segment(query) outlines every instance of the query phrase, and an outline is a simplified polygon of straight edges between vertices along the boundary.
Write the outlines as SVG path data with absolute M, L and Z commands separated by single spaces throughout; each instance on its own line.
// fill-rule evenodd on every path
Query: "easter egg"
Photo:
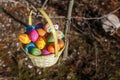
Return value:
M 55 51 L 55 47 L 54 44 L 50 44 L 48 47 L 48 51 L 52 53 L 56 52 Z M 58 46 L 58 52 L 60 49 L 59 44 Z
M 21 42 L 24 44 L 27 44 L 31 42 L 31 40 L 29 38 L 27 34 L 20 34 L 18 38 L 20 41 Z
M 31 41 L 34 42 L 37 40 L 39 35 L 38 34 L 36 30 L 31 30 L 29 34 Z
M 43 28 L 43 24 L 42 23 L 38 23 L 35 28 L 36 29 Z
M 65 41 L 61 40 L 58 42 L 59 47 L 62 48 L 64 47 L 64 42 Z
M 44 26 L 44 30 L 48 32 L 48 33 L 51 32 L 52 32 L 52 30 L 49 24 L 47 24 Z
M 31 25 L 33 26 L 29 26 L 26 28 L 26 32 L 29 33 L 30 31 L 35 29 L 35 26 Z
M 38 33 L 40 36 L 44 36 L 46 33 L 46 31 L 41 28 L 36 30 L 38 31 Z
M 34 43 L 30 42 L 32 43 L 30 43 L 25 46 L 25 50 L 27 53 L 31 51 L 31 49 L 36 47 Z
M 58 39 L 60 39 L 64 38 L 64 36 L 63 32 L 59 31 L 57 31 L 58 35 Z
M 43 55 L 47 55 L 51 53 L 46 49 L 43 49 L 42 53 L 43 51 Z
M 53 34 L 50 34 L 47 39 L 47 42 L 54 42 L 54 39 Z
M 43 49 L 45 47 L 46 43 L 42 37 L 39 37 L 37 41 L 35 42 L 36 46 L 40 49 Z
M 32 48 L 30 52 L 32 54 L 36 56 L 38 56 L 42 54 L 41 50 L 37 48 Z
M 50 45 L 48 46 L 48 50 L 50 53 L 54 53 L 55 52 L 54 45 Z

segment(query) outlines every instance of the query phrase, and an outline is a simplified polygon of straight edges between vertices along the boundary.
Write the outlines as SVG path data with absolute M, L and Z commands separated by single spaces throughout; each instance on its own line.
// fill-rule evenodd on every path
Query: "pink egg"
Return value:
M 46 49 L 43 49 L 43 55 L 47 55 L 51 53 Z
M 44 26 L 44 30 L 49 33 L 53 31 L 52 30 L 49 24 L 47 24 Z
M 39 35 L 38 34 L 36 30 L 31 30 L 29 34 L 31 41 L 34 42 L 37 40 Z

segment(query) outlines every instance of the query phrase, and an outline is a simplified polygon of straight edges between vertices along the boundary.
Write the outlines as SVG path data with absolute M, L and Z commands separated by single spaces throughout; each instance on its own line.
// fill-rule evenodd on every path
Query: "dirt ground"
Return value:
M 22 50 L 19 43 L 18 39 L 18 35 L 25 32 L 25 29 L 28 24 L 27 25 L 27 20 L 29 12 L 32 8 L 36 14 L 37 12 L 35 11 L 37 7 L 41 7 L 44 2 L 44 0 L 7 0 L 4 2 L 0 2 L 0 80 L 120 80 L 120 37 L 115 34 L 114 35 L 110 35 L 110 33 L 103 30 L 101 20 L 103 20 L 98 18 L 113 12 L 120 20 L 120 7 L 120 1 L 118 0 L 74 0 L 74 4 L 72 13 L 72 17 L 71 21 L 70 30 L 68 33 L 68 38 L 70 42 L 69 47 L 67 60 L 63 60 L 64 55 L 61 55 L 61 59 L 59 60 L 57 64 L 48 68 L 41 68 L 34 66 L 28 57 Z M 53 17 L 54 18 L 51 18 L 54 24 L 57 23 L 60 25 L 60 31 L 61 29 L 64 33 L 65 31 L 67 18 L 68 7 L 70 0 L 49 0 L 45 6 L 45 10 L 49 15 Z M 40 14 L 37 15 L 33 14 L 33 24 L 38 24 L 36 23 L 41 22 L 45 23 L 45 22 L 44 18 L 40 17 Z M 56 18 L 56 16 L 61 16 L 66 18 Z M 91 19 L 91 18 L 95 18 L 96 19 Z

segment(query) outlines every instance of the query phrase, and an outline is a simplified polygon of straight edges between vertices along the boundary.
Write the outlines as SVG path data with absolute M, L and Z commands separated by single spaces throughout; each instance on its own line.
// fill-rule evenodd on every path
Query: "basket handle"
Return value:
M 58 57 L 58 46 L 57 33 L 54 28 L 54 26 L 51 20 L 44 10 L 40 8 L 38 8 L 38 10 L 44 17 L 50 26 L 50 28 L 51 28 L 54 39 L 55 51 L 55 57 Z M 31 25 L 32 25 L 32 13 L 33 11 L 31 9 L 28 19 L 28 24 Z

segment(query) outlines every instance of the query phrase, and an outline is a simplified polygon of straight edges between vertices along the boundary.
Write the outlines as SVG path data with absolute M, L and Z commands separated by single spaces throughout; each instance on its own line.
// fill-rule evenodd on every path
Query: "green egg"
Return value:
M 47 37 L 47 42 L 54 42 L 54 38 L 52 34 L 50 35 L 49 35 L 48 39 Z
M 42 53 L 40 49 L 36 48 L 32 48 L 31 50 L 31 54 L 35 55 L 36 56 L 40 56 Z

